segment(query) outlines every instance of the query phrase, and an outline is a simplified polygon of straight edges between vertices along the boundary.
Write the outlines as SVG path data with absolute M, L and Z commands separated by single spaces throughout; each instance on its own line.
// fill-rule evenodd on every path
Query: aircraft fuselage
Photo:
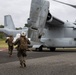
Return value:
M 64 25 L 58 26 L 54 26 L 46 27 L 44 30 L 43 35 L 41 39 L 41 42 L 44 42 L 44 45 L 50 47 L 76 47 L 76 30 L 75 25 L 71 24 L 70 26 L 70 23 L 65 23 Z

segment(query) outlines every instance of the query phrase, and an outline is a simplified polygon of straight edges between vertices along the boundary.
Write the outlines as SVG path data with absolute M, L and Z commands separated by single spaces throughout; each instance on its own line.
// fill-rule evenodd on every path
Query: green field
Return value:
M 0 38 L 0 48 L 7 48 L 7 46 L 8 48 L 7 43 L 5 43 L 5 40 L 1 40 Z

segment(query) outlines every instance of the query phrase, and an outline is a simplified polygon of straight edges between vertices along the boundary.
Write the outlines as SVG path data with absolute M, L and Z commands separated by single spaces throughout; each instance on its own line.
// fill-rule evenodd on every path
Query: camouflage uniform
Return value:
M 21 67 L 26 67 L 26 62 L 25 59 L 26 59 L 26 56 L 28 56 L 26 55 L 26 51 L 28 49 L 28 39 L 24 37 L 26 37 L 21 35 L 20 38 L 17 39 L 16 41 L 14 42 L 14 45 L 17 45 L 17 47 L 16 48 L 18 52 L 17 52 L 17 56 L 18 56 L 20 63 Z M 20 38 L 23 38 L 25 42 L 26 41 L 26 46 L 25 46 L 25 49 L 22 50 L 19 48 L 20 47 Z M 26 40 L 25 40 L 26 39 Z
M 8 39 L 7 38 L 5 42 L 8 43 L 8 52 L 9 56 L 11 56 L 13 51 L 13 46 L 14 48 L 13 43 L 13 36 L 11 34 Z

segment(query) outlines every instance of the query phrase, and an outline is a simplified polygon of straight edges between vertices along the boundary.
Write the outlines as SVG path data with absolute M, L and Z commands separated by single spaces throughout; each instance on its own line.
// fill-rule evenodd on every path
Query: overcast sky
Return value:
M 15 26 L 16 27 L 23 27 L 26 22 L 27 24 L 27 19 L 29 16 L 30 6 L 31 0 L 0 0 L 0 26 L 2 24 L 3 26 L 4 22 L 4 15 L 11 15 L 13 19 Z M 74 22 L 76 18 L 76 9 L 66 5 L 55 2 L 56 1 L 49 0 L 50 2 L 50 13 L 54 16 L 64 21 L 68 20 L 72 22 Z M 62 1 L 64 0 L 58 0 L 60 1 L 72 4 L 76 5 L 76 0 L 66 0 Z

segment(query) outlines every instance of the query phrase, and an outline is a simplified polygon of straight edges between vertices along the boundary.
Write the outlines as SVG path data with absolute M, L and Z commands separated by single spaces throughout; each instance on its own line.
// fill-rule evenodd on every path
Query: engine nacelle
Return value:
M 32 0 L 31 5 L 30 15 L 29 24 L 31 32 L 31 34 L 33 34 L 31 37 L 31 38 L 37 35 L 39 36 L 37 37 L 36 38 L 36 39 L 40 39 L 40 38 L 43 33 L 43 29 L 44 29 L 47 18 L 48 14 L 49 6 L 49 1 L 41 0 Z M 32 38 L 32 40 L 33 40 L 33 39 Z

